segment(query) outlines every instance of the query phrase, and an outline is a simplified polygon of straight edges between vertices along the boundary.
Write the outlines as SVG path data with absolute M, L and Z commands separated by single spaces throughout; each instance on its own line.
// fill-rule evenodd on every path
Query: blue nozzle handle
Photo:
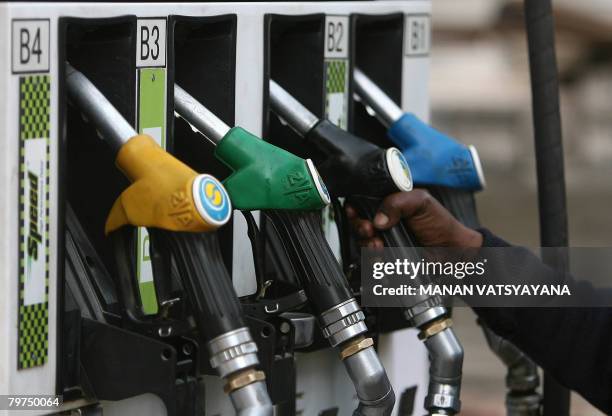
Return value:
M 478 191 L 483 189 L 486 184 L 477 151 L 473 146 L 466 146 L 441 133 L 420 120 L 414 115 L 410 113 L 405 113 L 391 125 L 388 131 L 388 135 L 395 145 L 401 150 L 409 165 L 412 173 L 413 181 L 416 186 L 442 186 L 469 191 Z

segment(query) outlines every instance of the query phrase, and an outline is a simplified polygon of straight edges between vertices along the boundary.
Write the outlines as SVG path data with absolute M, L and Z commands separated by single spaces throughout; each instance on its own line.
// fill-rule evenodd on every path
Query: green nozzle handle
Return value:
M 235 208 L 242 210 L 319 210 L 329 204 L 330 198 L 325 186 L 313 164 L 267 142 L 239 127 L 234 127 L 224 136 L 215 149 L 215 156 L 234 172 L 223 182 Z

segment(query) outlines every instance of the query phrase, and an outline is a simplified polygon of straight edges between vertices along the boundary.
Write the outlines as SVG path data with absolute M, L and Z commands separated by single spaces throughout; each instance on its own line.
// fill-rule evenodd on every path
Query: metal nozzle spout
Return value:
M 66 62 L 66 83 L 70 99 L 77 105 L 80 110 L 89 121 L 94 124 L 96 128 L 113 149 L 116 152 L 131 138 L 137 135 L 136 131 L 107 99 L 86 76 Z
M 230 129 L 230 127 L 187 92 L 176 83 L 174 86 L 174 104 L 176 113 L 184 119 L 200 132 L 203 136 L 216 145 L 223 139 Z
M 354 78 L 355 91 L 358 97 L 362 100 L 364 104 L 371 108 L 384 126 L 388 128 L 404 114 L 399 106 L 383 91 L 369 78 L 359 69 L 356 67 L 353 74 Z
M 317 116 L 312 113 L 277 83 L 271 79 L 269 83 L 269 90 L 270 104 L 272 111 L 289 124 L 289 126 L 293 129 L 303 138 L 320 120 Z

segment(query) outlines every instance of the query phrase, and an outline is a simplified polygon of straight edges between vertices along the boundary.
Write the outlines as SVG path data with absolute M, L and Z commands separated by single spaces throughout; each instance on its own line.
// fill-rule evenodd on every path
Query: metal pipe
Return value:
M 211 340 L 207 344 L 211 367 L 226 381 L 225 390 L 228 393 L 238 415 L 261 416 L 273 416 L 273 406 L 267 391 L 263 372 L 254 370 L 259 363 L 257 353 L 257 345 L 253 340 L 248 328 L 244 327 L 223 334 Z
M 229 131 L 231 128 L 176 83 L 174 86 L 174 100 L 175 112 L 194 127 L 206 138 L 214 144 L 218 144 Z
M 425 340 L 425 345 L 429 353 L 430 361 L 430 379 L 429 383 L 428 394 L 425 400 L 425 406 L 431 415 L 440 414 L 457 414 L 460 410 L 460 396 L 461 380 L 464 351 L 455 334 L 450 327 L 433 335 Z
M 112 149 L 116 152 L 131 138 L 137 135 L 136 131 L 97 88 L 80 72 L 66 62 L 66 83 L 70 99 L 78 106 L 80 111 L 96 126 L 104 140 L 110 145 Z
M 376 116 L 387 129 L 401 117 L 404 113 L 398 105 L 367 76 L 360 70 L 360 69 L 354 68 L 353 77 L 355 89 L 355 93 L 362 102 L 373 110 Z
M 372 338 L 364 338 L 363 334 L 368 330 L 365 324 L 365 316 L 355 299 L 351 298 L 323 313 L 320 317 L 324 335 L 330 342 L 332 346 L 337 347 L 348 374 L 355 387 L 360 403 L 358 407 L 354 412 L 354 416 L 386 416 L 390 414 L 395 404 L 395 395 L 384 368 L 374 348 Z
M 269 96 L 271 109 L 293 129 L 301 136 L 303 137 L 321 120 L 311 112 L 284 89 L 273 80 L 271 79 L 269 83 Z
M 395 401 L 395 395 L 384 368 L 381 363 L 373 347 L 370 346 L 344 359 L 343 362 L 349 376 L 354 384 L 360 403 L 358 407 L 353 414 L 355 416 L 373 416 L 388 415 L 392 412 Z
M 231 392 L 229 395 L 237 415 L 240 416 L 272 416 L 274 413 L 274 407 L 272 404 L 268 394 L 266 385 L 264 381 L 258 381 Z

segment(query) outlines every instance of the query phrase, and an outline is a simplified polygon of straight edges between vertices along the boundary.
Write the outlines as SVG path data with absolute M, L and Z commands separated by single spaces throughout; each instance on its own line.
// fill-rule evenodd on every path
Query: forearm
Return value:
M 612 309 L 604 308 L 516 308 L 473 308 L 479 317 L 495 332 L 512 342 L 527 354 L 539 365 L 566 386 L 578 392 L 593 404 L 608 414 L 612 413 Z M 581 296 L 590 296 L 594 299 L 610 294 L 598 290 L 587 284 L 576 283 L 570 276 L 557 274 L 544 264 L 534 255 L 521 250 L 519 270 L 527 270 L 535 276 L 549 276 L 564 281 L 571 280 L 575 288 L 581 292 Z M 510 245 L 494 236 L 486 230 L 482 230 L 484 238 L 483 247 L 502 247 Z

